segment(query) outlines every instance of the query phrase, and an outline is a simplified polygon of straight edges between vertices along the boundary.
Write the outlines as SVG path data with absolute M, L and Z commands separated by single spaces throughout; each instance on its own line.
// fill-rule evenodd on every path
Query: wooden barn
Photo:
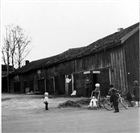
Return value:
M 136 80 L 140 81 L 139 78 L 140 71 L 139 70 L 140 61 L 139 58 L 139 23 L 137 23 L 125 29 L 121 29 L 110 35 L 96 41 L 85 47 L 77 48 L 70 49 L 58 55 L 51 57 L 31 62 L 21 68 L 10 75 L 10 92 L 19 92 L 24 93 L 28 91 L 39 92 L 43 93 L 47 91 L 51 94 L 63 94 L 70 95 L 75 89 L 78 96 L 86 96 L 86 88 L 85 90 L 87 76 L 91 81 L 90 86 L 90 92 L 95 89 L 95 83 L 101 83 L 101 95 L 105 95 L 108 93 L 109 85 L 112 84 L 118 89 L 124 91 L 127 89 L 131 92 L 131 89 L 133 85 L 133 81 Z

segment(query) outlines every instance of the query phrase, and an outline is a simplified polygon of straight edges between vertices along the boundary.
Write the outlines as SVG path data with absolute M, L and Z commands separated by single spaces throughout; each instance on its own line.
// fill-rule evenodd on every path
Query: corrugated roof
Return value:
M 105 48 L 113 47 L 119 44 L 121 44 L 121 39 L 132 31 L 136 28 L 139 27 L 139 23 L 137 23 L 127 28 L 122 30 L 123 31 L 116 32 L 110 35 L 96 41 L 85 47 L 76 48 L 70 49 L 62 53 L 55 56 L 50 57 L 34 61 L 33 61 L 27 65 L 19 69 L 12 74 L 15 74 L 24 73 L 32 70 L 41 68 L 42 67 L 50 67 L 56 65 L 56 64 L 64 62 L 69 60 L 79 58 L 88 55 L 92 54 L 100 50 L 103 50 Z

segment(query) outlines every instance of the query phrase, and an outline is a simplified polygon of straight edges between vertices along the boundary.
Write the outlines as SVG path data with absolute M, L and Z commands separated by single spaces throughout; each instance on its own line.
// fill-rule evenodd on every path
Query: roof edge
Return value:
M 128 39 L 139 30 L 139 26 L 137 27 L 131 31 L 131 32 L 127 34 L 123 37 L 121 39 L 121 43 L 123 43 Z

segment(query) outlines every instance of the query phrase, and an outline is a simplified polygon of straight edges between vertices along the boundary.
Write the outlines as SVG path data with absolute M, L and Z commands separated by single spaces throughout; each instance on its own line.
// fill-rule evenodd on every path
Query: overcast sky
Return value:
M 60 53 L 71 48 L 86 46 L 93 42 L 117 31 L 118 28 L 125 28 L 139 22 L 139 4 L 138 0 L 126 0 L 124 1 L 120 0 L 114 1 L 116 0 L 106 1 L 108 0 L 100 1 L 101 0 L 95 1 L 96 0 L 88 1 L 83 1 L 79 0 L 75 1 L 74 0 L 70 1 L 66 0 L 64 1 L 54 0 L 56 1 L 39 0 L 41 1 L 33 0 L 21 0 L 15 1 L 11 0 L 9 1 L 3 0 L 2 3 L 2 34 L 4 34 L 5 26 L 11 24 L 15 24 L 21 26 L 32 39 L 32 50 L 26 58 L 31 61 L 52 56 Z

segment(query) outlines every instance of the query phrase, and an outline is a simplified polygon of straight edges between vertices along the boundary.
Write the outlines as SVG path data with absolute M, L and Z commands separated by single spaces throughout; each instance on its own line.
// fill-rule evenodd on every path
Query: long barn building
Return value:
M 70 95 L 75 89 L 78 96 L 86 96 L 86 90 L 85 86 L 86 82 L 86 79 L 88 76 L 91 82 L 90 88 L 90 92 L 95 89 L 95 83 L 101 83 L 101 95 L 105 95 L 108 93 L 109 85 L 112 84 L 118 89 L 122 91 L 127 90 L 131 92 L 134 80 L 140 81 L 139 77 L 140 71 L 139 72 L 140 67 L 139 52 L 140 48 L 139 47 L 139 23 L 137 23 L 125 29 L 120 29 L 120 30 L 110 35 L 98 40 L 87 46 L 79 48 L 70 49 L 58 55 L 52 57 L 46 58 L 39 60 L 33 61 L 29 63 L 23 67 L 19 69 L 10 75 L 10 92 L 18 92 L 25 93 L 27 90 L 35 92 L 39 92 L 43 93 L 47 91 L 51 94 L 63 94 Z

